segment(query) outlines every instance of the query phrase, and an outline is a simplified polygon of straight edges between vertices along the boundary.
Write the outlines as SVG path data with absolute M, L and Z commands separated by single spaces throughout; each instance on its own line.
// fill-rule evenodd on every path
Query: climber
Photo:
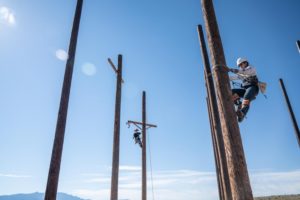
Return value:
M 138 143 L 141 148 L 142 146 L 142 142 L 140 137 L 141 133 L 141 131 L 140 133 L 138 129 L 135 129 L 133 136 L 134 141 L 135 139 L 135 144 L 137 144 Z
M 229 68 L 229 71 L 235 74 L 236 74 L 236 76 L 232 76 L 231 75 L 230 80 L 242 80 L 242 83 L 240 88 L 236 88 L 232 89 L 232 96 L 234 104 L 238 107 L 236 112 L 238 119 L 239 122 L 242 122 L 250 108 L 250 102 L 254 100 L 259 92 L 257 73 L 254 67 L 250 65 L 248 60 L 244 58 L 238 58 L 237 61 L 237 66 L 240 68 L 238 69 Z M 241 103 L 241 98 L 243 99 Z

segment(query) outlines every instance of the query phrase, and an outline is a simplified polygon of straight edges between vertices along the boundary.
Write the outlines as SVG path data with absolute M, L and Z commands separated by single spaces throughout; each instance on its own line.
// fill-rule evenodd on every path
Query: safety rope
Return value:
M 225 65 L 220 64 L 216 64 L 212 66 L 212 70 L 217 70 L 222 68 L 228 71 L 230 69 Z
M 152 191 L 152 199 L 155 200 L 154 195 L 154 190 L 153 181 L 152 166 L 152 160 L 151 151 L 150 138 L 149 134 L 147 134 L 148 144 L 149 156 L 150 154 L 149 159 L 150 157 L 150 163 L 151 177 Z

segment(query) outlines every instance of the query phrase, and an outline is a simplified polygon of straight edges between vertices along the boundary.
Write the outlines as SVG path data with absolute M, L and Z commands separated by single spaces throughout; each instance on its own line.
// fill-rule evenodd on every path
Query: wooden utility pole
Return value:
M 147 198 L 147 170 L 146 153 L 146 133 L 146 95 L 145 91 L 143 91 L 142 104 L 142 137 L 143 141 L 142 150 L 142 200 L 146 200 Z
M 219 198 L 220 200 L 224 200 L 225 199 L 224 195 L 224 191 L 222 183 L 223 183 L 222 177 L 221 175 L 220 158 L 219 151 L 218 153 L 217 147 L 216 135 L 213 123 L 211 107 L 210 102 L 208 97 L 206 97 L 207 106 L 208 110 L 210 126 L 211 130 L 212 141 L 213 145 L 214 157 L 216 169 L 216 173 L 218 186 Z
M 64 78 L 63 86 L 62 90 L 59 110 L 57 122 L 54 142 L 52 152 L 52 154 L 49 171 L 46 191 L 44 200 L 56 200 L 60 169 L 63 147 L 64 139 L 66 123 L 68 107 L 71 85 L 74 65 L 76 49 L 78 35 L 81 15 L 83 0 L 78 0 L 77 3 L 73 25 L 70 42 Z
M 120 125 L 121 105 L 121 99 L 122 79 L 122 55 L 118 55 L 118 66 L 117 70 L 111 59 L 108 59 L 108 61 L 115 72 L 116 72 L 117 76 L 116 92 L 115 111 L 114 129 L 113 146 L 113 150 L 112 167 L 111 188 L 111 200 L 118 200 L 118 188 L 119 168 L 119 163 L 120 143 Z
M 128 125 L 133 124 L 142 131 L 142 200 L 147 200 L 147 171 L 146 146 L 147 144 L 146 139 L 147 135 L 146 132 L 147 128 L 153 127 L 155 128 L 158 126 L 151 124 L 147 124 L 146 121 L 146 93 L 147 92 L 143 91 L 142 102 L 142 123 L 140 122 L 133 121 L 129 120 L 127 123 Z M 141 125 L 142 127 L 139 126 Z
M 219 177 L 218 181 L 220 192 L 220 200 L 226 200 L 231 199 L 231 193 L 229 177 L 226 158 L 224 143 L 221 127 L 220 119 L 219 115 L 216 95 L 214 85 L 210 64 L 209 60 L 205 41 L 203 31 L 201 25 L 198 25 L 197 28 L 199 36 L 199 40 L 201 48 L 203 62 L 204 64 L 204 73 L 207 91 L 208 99 L 209 113 L 211 124 L 211 131 L 214 147 L 216 163 L 216 167 L 217 171 L 217 177 Z
M 291 117 L 295 132 L 299 147 L 300 147 L 300 133 L 296 118 L 295 117 L 290 101 L 287 93 L 286 90 L 283 80 L 280 78 L 279 80 L 281 88 L 282 88 L 283 94 L 286 101 L 289 112 Z
M 247 166 L 244 154 L 241 137 L 236 115 L 234 109 L 231 92 L 224 53 L 220 36 L 212 0 L 201 0 L 203 13 L 210 51 L 211 60 L 213 67 L 213 71 L 218 107 L 220 115 L 221 127 L 224 140 L 228 171 L 229 174 L 232 199 L 237 200 L 253 200 L 253 196 L 247 169 Z

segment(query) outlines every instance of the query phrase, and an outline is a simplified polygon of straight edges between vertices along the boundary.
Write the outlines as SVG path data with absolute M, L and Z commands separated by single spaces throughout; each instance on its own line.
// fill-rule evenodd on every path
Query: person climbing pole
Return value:
M 138 129 L 135 129 L 133 136 L 134 141 L 135 139 L 135 144 L 137 144 L 138 143 L 141 148 L 142 146 L 142 142 L 140 137 L 141 133 Z
M 229 71 L 237 75 L 234 76 L 230 76 L 230 80 L 241 80 L 242 82 L 241 87 L 232 89 L 232 95 L 233 101 L 237 108 L 236 112 L 237 116 L 239 122 L 242 122 L 249 110 L 250 106 L 250 102 L 254 100 L 258 94 L 259 92 L 258 80 L 256 70 L 253 66 L 250 65 L 248 60 L 245 58 L 238 58 L 236 63 L 239 68 L 240 69 L 229 68 Z M 241 101 L 242 98 L 242 103 Z

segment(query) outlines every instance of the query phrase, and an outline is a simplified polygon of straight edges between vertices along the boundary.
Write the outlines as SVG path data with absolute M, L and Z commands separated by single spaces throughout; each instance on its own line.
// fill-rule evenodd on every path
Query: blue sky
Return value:
M 141 101 L 143 89 L 147 92 L 147 117 L 149 123 L 157 124 L 158 128 L 149 130 L 155 198 L 167 200 L 198 199 L 211 200 L 217 198 L 217 188 L 209 124 L 205 99 L 206 95 L 203 74 L 203 67 L 196 28 L 197 24 L 204 24 L 199 0 L 129 1 L 84 0 L 73 78 L 59 186 L 58 190 L 64 192 L 95 200 L 108 199 L 109 195 L 112 152 L 112 141 L 116 76 L 107 62 L 108 56 L 116 63 L 118 54 L 123 54 L 123 77 L 124 81 L 122 99 L 120 173 L 120 198 L 129 198 L 133 200 L 140 198 L 140 175 L 141 151 L 132 141 L 133 128 L 128 128 L 125 124 L 127 120 L 141 120 Z M 38 191 L 45 191 L 65 66 L 63 51 L 67 51 L 76 2 L 72 0 L 61 1 L 57 0 L 30 1 L 0 0 L 0 94 L 1 98 L 0 111 L 0 194 L 27 193 Z M 254 196 L 277 194 L 297 193 L 300 189 L 300 170 L 299 149 L 291 122 L 279 85 L 278 79 L 283 78 L 298 121 L 300 116 L 300 106 L 296 103 L 300 96 L 298 91 L 300 68 L 300 56 L 295 44 L 300 38 L 300 29 L 298 25 L 300 1 L 294 0 L 282 1 L 276 0 L 231 0 L 226 2 L 214 1 L 226 58 L 228 65 L 234 67 L 237 56 L 247 57 L 252 65 L 256 67 L 261 80 L 268 83 L 266 100 L 261 94 L 253 103 L 247 119 L 240 126 Z M 152 198 L 150 181 L 148 197 Z

